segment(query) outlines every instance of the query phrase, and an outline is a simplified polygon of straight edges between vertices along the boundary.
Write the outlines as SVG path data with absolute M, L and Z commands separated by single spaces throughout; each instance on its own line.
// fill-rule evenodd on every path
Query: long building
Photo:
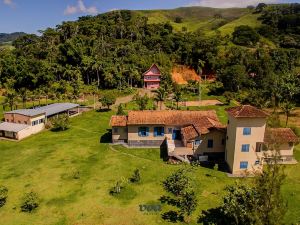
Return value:
M 230 172 L 234 174 L 240 174 L 246 171 L 251 172 L 262 169 L 263 163 L 271 158 L 274 151 L 267 147 L 274 143 L 279 151 L 282 163 L 291 163 L 295 162 L 293 155 L 294 144 L 300 140 L 290 128 L 276 128 L 270 129 L 266 128 L 266 121 L 268 114 L 261 110 L 249 105 L 244 105 L 227 109 L 228 117 L 228 122 L 227 127 L 221 124 L 214 110 L 208 111 L 130 111 L 127 116 L 112 116 L 110 122 L 112 129 L 112 143 L 124 143 L 130 147 L 159 147 L 166 143 L 170 157 L 175 157 L 183 161 L 187 161 L 191 158 L 200 158 L 204 156 L 211 158 L 222 158 L 227 162 Z
M 0 137 L 4 138 L 20 140 L 31 135 L 39 132 L 45 129 L 45 124 L 49 118 L 59 115 L 59 114 L 66 113 L 70 116 L 75 115 L 79 113 L 79 105 L 71 103 L 56 103 L 45 106 L 32 109 L 22 109 L 10 111 L 4 114 L 4 122 L 0 124 Z

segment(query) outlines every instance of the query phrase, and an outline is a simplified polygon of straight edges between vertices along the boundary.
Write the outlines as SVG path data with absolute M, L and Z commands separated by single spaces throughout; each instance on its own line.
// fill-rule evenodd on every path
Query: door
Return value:
M 175 140 L 181 140 L 181 134 L 180 130 L 177 130 L 173 129 L 172 139 Z

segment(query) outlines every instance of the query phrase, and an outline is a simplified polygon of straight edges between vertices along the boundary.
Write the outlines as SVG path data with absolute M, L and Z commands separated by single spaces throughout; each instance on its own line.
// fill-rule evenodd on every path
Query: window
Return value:
M 293 147 L 294 143 L 293 142 L 289 142 L 289 147 Z
M 144 137 L 149 136 L 149 128 L 147 127 L 139 127 L 138 131 L 138 135 L 141 137 Z
M 250 146 L 250 144 L 243 144 L 241 150 L 243 152 L 249 152 Z
M 230 123 L 228 119 L 227 124 L 229 124 Z
M 202 141 L 200 140 L 195 140 L 194 144 L 195 142 L 195 145 L 200 145 Z
M 164 127 L 154 127 L 154 136 L 164 136 Z
M 240 164 L 240 169 L 247 169 L 248 167 L 248 162 L 246 161 L 241 161 Z
M 208 141 L 207 147 L 209 148 L 213 148 L 213 141 L 214 140 L 210 139 Z
M 118 128 L 113 128 L 114 133 L 118 133 Z
M 44 119 L 40 119 L 39 121 L 40 125 L 42 123 L 44 123 Z
M 243 135 L 251 135 L 251 128 L 244 128 L 243 131 Z
M 173 131 L 173 129 L 172 128 L 168 128 L 168 132 L 170 135 Z
M 38 125 L 38 122 L 40 121 L 37 120 L 32 122 L 32 126 Z
M 255 165 L 259 165 L 260 163 L 259 159 L 258 161 L 257 159 L 255 162 Z
M 224 145 L 225 145 L 225 139 L 222 139 L 221 144 Z
M 261 152 L 263 149 L 263 143 L 261 142 L 257 142 L 256 145 L 256 152 Z

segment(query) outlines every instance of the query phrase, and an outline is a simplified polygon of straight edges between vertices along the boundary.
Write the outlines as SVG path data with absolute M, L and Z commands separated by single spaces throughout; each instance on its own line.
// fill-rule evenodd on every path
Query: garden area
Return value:
M 198 204 L 194 212 L 191 216 L 190 224 L 196 224 L 201 211 L 219 206 L 226 186 L 231 184 L 248 182 L 251 180 L 229 178 L 224 172 L 209 168 L 167 164 L 160 157 L 160 149 L 127 149 L 122 146 L 109 146 L 110 137 L 108 133 L 110 116 L 116 113 L 112 111 L 104 112 L 90 111 L 70 120 L 70 127 L 66 131 L 60 132 L 45 131 L 19 142 L 0 141 L 0 185 L 7 187 L 7 195 L 6 204 L 0 208 L 1 223 L 6 224 L 96 224 L 171 224 L 167 218 L 162 216 L 167 212 L 174 210 L 174 207 L 162 202 L 161 197 L 167 194 L 163 187 L 162 182 L 170 175 L 179 169 L 186 168 L 192 168 L 188 175 L 193 185 Z M 299 165 L 286 166 L 287 177 L 283 186 L 283 194 L 288 203 L 288 211 L 285 218 L 286 223 L 298 223 L 300 215 L 300 192 L 299 173 L 294 172 L 300 170 Z M 140 205 L 160 205 L 162 211 L 158 212 L 140 211 Z M 140 182 L 130 182 L 129 180 L 138 169 L 139 171 Z M 119 181 L 121 192 L 117 195 L 109 194 Z M 30 213 L 22 209 L 29 204 L 35 206 Z M 295 151 L 295 158 L 300 161 L 300 150 L 299 145 Z M 178 220 L 177 224 L 185 224 Z

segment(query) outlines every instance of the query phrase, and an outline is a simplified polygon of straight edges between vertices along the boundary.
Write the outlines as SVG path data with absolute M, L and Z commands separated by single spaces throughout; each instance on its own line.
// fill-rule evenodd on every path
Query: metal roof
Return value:
M 51 104 L 46 106 L 34 108 L 35 109 L 23 109 L 15 110 L 5 113 L 19 114 L 27 116 L 35 116 L 39 115 L 44 114 L 47 116 L 49 116 L 57 114 L 74 108 L 79 106 L 79 104 L 67 103 L 54 103 L 56 104 Z
M 25 129 L 29 127 L 29 125 L 23 124 L 12 123 L 6 122 L 2 122 L 4 123 L 0 123 L 0 130 L 5 131 L 14 132 L 18 132 Z

